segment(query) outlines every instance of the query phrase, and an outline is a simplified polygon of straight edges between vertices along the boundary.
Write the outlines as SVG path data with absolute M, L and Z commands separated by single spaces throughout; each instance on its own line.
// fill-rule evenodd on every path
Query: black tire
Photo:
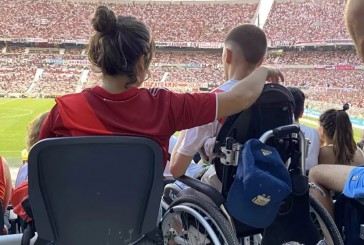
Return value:
M 342 238 L 338 229 L 335 223 L 328 212 L 327 211 L 311 194 L 310 197 L 310 206 L 312 207 L 313 211 L 317 213 L 318 217 L 317 218 L 321 219 L 321 220 L 325 226 L 333 242 L 333 245 L 344 245 Z
M 179 197 L 172 203 L 167 211 L 168 214 L 173 214 L 176 212 L 172 209 L 177 206 L 186 206 L 191 208 L 198 212 L 199 214 L 207 220 L 222 244 L 231 245 L 238 245 L 239 243 L 236 237 L 235 233 L 230 224 L 217 207 L 208 202 L 204 198 L 199 195 L 184 195 Z

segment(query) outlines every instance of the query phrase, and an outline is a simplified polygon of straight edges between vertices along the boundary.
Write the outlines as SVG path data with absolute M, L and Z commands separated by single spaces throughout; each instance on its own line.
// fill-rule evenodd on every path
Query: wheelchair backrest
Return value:
M 266 84 L 261 95 L 251 107 L 227 118 L 224 123 L 218 134 L 215 147 L 216 151 L 222 146 L 224 146 L 227 138 L 232 137 L 237 142 L 243 144 L 248 140 L 252 138 L 258 138 L 265 132 L 280 126 L 291 124 L 294 122 L 294 108 L 295 104 L 294 99 L 290 91 L 283 86 L 278 84 Z M 214 162 L 218 178 L 223 181 L 223 195 L 225 196 L 230 188 L 235 173 L 236 167 L 224 166 L 217 157 Z M 266 143 L 272 146 L 276 147 L 284 162 L 287 160 L 285 155 L 287 145 L 281 145 L 273 140 Z M 223 171 L 229 171 L 228 180 L 223 180 Z
M 39 141 L 31 150 L 29 156 L 29 196 L 36 227 L 40 237 L 58 244 L 129 244 L 139 239 L 142 235 L 156 229 L 160 203 L 163 187 L 162 181 L 163 163 L 162 151 L 159 144 L 150 139 L 138 137 L 118 136 L 89 136 L 87 137 L 75 137 L 55 138 Z

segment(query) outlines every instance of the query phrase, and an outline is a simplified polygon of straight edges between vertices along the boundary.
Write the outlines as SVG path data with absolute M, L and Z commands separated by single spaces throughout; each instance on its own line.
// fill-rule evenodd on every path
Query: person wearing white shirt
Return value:
M 288 89 L 292 94 L 294 98 L 295 102 L 295 107 L 294 114 L 295 122 L 300 125 L 300 130 L 304 133 L 305 137 L 309 139 L 308 154 L 306 160 L 306 171 L 310 169 L 318 164 L 318 160 L 320 148 L 320 137 L 316 129 L 299 123 L 300 118 L 303 116 L 304 110 L 305 95 L 300 89 L 292 87 L 288 87 Z

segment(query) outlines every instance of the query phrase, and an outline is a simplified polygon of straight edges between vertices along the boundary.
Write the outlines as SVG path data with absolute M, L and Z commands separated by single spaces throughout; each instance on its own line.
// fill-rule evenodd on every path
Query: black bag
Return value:
M 280 126 L 286 125 L 294 123 L 294 110 L 295 104 L 293 96 L 289 90 L 283 86 L 278 84 L 266 84 L 263 89 L 262 93 L 255 103 L 249 108 L 227 118 L 219 132 L 216 140 L 215 149 L 215 153 L 219 153 L 220 146 L 225 146 L 226 138 L 231 137 L 236 141 L 242 144 L 252 138 L 258 138 L 265 132 Z M 233 180 L 233 176 L 236 171 L 236 167 L 228 166 L 229 170 L 228 173 L 223 174 L 224 170 L 226 172 L 225 166 L 220 163 L 220 158 L 216 158 L 212 161 L 215 165 L 217 175 L 220 180 L 224 180 L 223 175 L 227 177 L 227 182 L 222 181 L 223 183 L 222 195 L 226 196 L 228 190 L 229 190 Z M 281 156 L 285 154 L 287 145 L 282 142 L 279 144 L 276 142 L 268 141 L 267 144 L 276 147 L 284 162 L 290 157 L 288 156 Z
M 348 198 L 342 194 L 338 198 L 335 204 L 334 212 L 335 220 L 336 225 L 342 236 L 345 245 L 364 245 L 364 236 L 362 239 L 360 236 L 360 227 L 362 223 L 364 226 L 364 205 L 355 199 Z

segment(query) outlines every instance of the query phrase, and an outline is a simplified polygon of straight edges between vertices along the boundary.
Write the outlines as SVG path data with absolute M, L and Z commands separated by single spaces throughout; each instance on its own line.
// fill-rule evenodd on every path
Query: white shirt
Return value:
M 306 160 L 306 170 L 308 170 L 318 164 L 318 159 L 320 148 L 320 138 L 318 133 L 316 129 L 300 124 L 300 128 L 304 134 L 306 139 L 307 137 L 310 141 L 310 143 L 308 146 L 308 154 Z
M 173 149 L 176 144 L 178 140 L 178 137 L 174 135 L 172 135 L 169 141 L 169 145 L 168 152 L 170 154 L 172 154 Z M 166 176 L 172 176 L 170 172 L 170 161 L 168 160 L 166 164 L 166 167 L 165 167 L 163 175 Z
M 205 154 L 210 160 L 213 155 L 213 151 L 217 135 L 222 125 L 218 120 L 208 124 L 193 128 L 187 130 L 185 137 L 178 149 L 177 152 L 184 155 L 189 156 L 193 156 L 203 148 Z M 238 81 L 236 80 L 228 80 L 227 82 L 212 91 L 216 93 L 230 90 Z M 202 153 L 201 157 L 205 157 Z
M 213 122 L 208 124 L 193 128 L 187 130 L 184 139 L 181 143 L 180 148 L 179 146 L 178 152 L 184 155 L 193 157 L 201 148 L 204 148 L 205 153 L 207 157 L 211 158 L 213 155 L 213 151 L 216 139 L 217 134 L 221 128 L 221 124 L 217 120 Z

